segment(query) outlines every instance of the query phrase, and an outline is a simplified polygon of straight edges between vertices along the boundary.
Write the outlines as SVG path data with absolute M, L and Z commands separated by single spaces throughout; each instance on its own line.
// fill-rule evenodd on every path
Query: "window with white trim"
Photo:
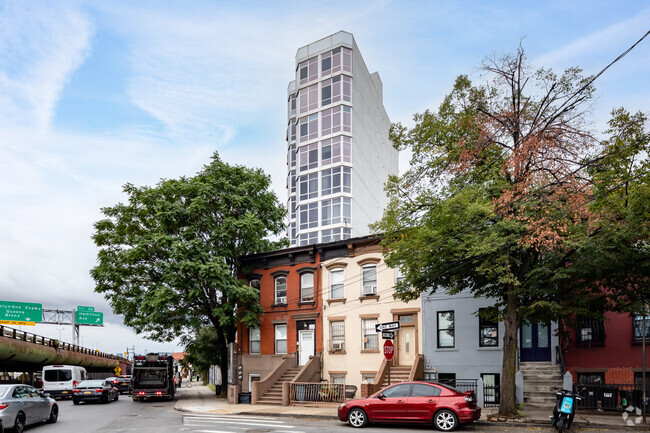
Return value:
M 330 350 L 335 351 L 341 351 L 345 349 L 344 345 L 345 339 L 345 330 L 344 321 L 330 321 Z
M 321 82 L 321 104 L 323 107 L 331 104 L 343 101 L 346 102 L 351 102 L 351 77 L 344 75 L 338 75 L 336 76 Z
M 317 138 L 318 136 L 318 114 L 316 113 L 299 119 L 299 125 L 300 143 Z
M 347 136 L 339 136 L 326 139 L 321 142 L 321 165 L 324 166 L 343 161 L 347 162 L 351 162 L 351 138 Z
M 318 202 L 313 202 L 315 203 L 311 203 L 300 205 L 299 218 L 299 228 L 301 231 L 306 229 L 313 228 L 318 226 Z
M 287 304 L 287 280 L 285 276 L 275 277 L 275 304 Z
M 331 269 L 329 274 L 330 286 L 330 299 L 344 299 L 344 269 L 341 268 Z
M 299 245 L 302 246 L 311 244 L 319 242 L 318 241 L 318 231 L 314 231 L 316 232 L 304 233 L 299 235 Z
M 289 117 L 295 116 L 296 112 L 296 99 L 295 94 L 291 94 L 289 97 L 288 106 L 288 111 Z
M 298 66 L 299 80 L 299 84 L 302 85 L 315 80 L 318 78 L 318 57 L 314 57 L 302 62 Z
M 341 233 L 341 228 L 339 227 L 337 228 L 325 229 L 321 231 L 321 242 L 326 243 L 326 242 L 330 242 L 342 240 Z
M 299 114 L 304 114 L 307 112 L 318 108 L 318 84 L 313 85 L 308 87 L 300 90 L 299 95 Z
M 437 313 L 437 338 L 438 336 L 437 347 L 440 348 L 451 348 L 455 347 L 454 315 L 454 311 L 443 311 Z
M 377 294 L 377 264 L 369 264 L 361 267 L 362 277 L 362 296 L 375 295 Z
M 275 341 L 275 354 L 287 354 L 287 327 L 286 323 L 281 325 L 275 325 L 274 329 Z
M 261 346 L 260 327 L 250 327 L 249 330 L 250 339 L 249 354 L 261 354 Z
M 318 143 L 313 143 L 308 145 L 300 147 L 299 152 L 299 167 L 301 172 L 318 167 Z
M 362 346 L 363 350 L 378 350 L 378 335 L 375 328 L 377 324 L 377 319 L 362 319 Z
M 289 127 L 288 125 L 289 131 L 289 138 L 290 142 L 295 142 L 296 138 L 296 131 L 297 129 L 296 124 L 296 120 L 295 118 L 291 118 L 289 122 Z
M 321 225 L 337 224 L 342 222 L 346 223 L 350 223 L 351 215 L 351 199 L 347 197 L 339 197 L 322 201 L 321 208 Z
M 310 199 L 318 197 L 318 173 L 310 173 L 312 174 L 304 175 L 299 177 L 299 192 L 301 201 Z
M 300 278 L 301 290 L 301 302 L 310 302 L 314 300 L 314 273 L 303 273 Z
M 322 76 L 326 76 L 332 73 L 338 72 L 342 70 L 348 72 L 352 72 L 352 53 L 351 49 L 344 47 L 338 47 L 321 55 L 321 72 Z
M 336 373 L 338 374 L 331 374 L 330 378 L 332 384 L 338 384 L 345 385 L 346 381 L 346 377 L 345 374 L 340 374 Z
M 341 105 L 328 109 L 322 111 L 321 124 L 321 136 L 324 136 L 343 131 L 344 132 L 351 132 L 351 108 L 347 106 L 342 106 Z

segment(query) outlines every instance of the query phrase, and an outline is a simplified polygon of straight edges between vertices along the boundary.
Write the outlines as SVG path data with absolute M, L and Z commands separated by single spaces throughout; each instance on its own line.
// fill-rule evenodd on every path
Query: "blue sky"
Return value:
M 123 326 L 100 295 L 94 293 L 88 270 L 95 264 L 96 250 L 90 238 L 93 223 L 101 217 L 100 208 L 125 200 L 120 188 L 127 182 L 149 186 L 161 179 L 195 174 L 216 149 L 227 162 L 261 167 L 270 175 L 280 199 L 285 201 L 285 154 L 286 88 L 294 73 L 294 60 L 297 48 L 343 29 L 353 33 L 370 71 L 378 71 L 384 84 L 384 104 L 391 120 L 410 124 L 413 113 L 436 108 L 459 74 L 473 74 L 486 55 L 512 53 L 521 41 L 533 66 L 560 70 L 577 65 L 590 75 L 598 72 L 650 29 L 650 3 L 643 1 L 541 1 L 535 2 L 481 1 L 276 1 L 36 1 L 0 0 L 0 300 L 39 302 L 46 308 L 69 308 L 86 304 L 106 313 L 105 329 L 82 329 L 83 345 L 120 353 L 126 344 L 140 350 L 176 349 L 171 345 L 146 341 Z M 598 79 L 593 119 L 594 129 L 603 130 L 611 108 L 622 106 L 650 114 L 650 37 Z M 24 328 L 37 334 L 66 338 L 72 331 L 49 325 Z

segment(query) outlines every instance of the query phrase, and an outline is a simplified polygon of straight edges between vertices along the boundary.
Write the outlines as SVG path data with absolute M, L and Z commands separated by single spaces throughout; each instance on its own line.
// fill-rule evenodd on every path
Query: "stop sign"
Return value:
M 386 358 L 386 359 L 390 361 L 393 357 L 394 353 L 394 346 L 391 340 L 386 340 L 383 347 L 384 354 Z

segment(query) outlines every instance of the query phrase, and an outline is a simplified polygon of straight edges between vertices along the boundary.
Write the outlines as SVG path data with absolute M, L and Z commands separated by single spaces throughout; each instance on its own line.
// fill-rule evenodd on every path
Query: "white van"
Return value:
M 65 365 L 52 365 L 43 367 L 42 372 L 43 391 L 48 393 L 54 398 L 68 398 L 72 396 L 72 390 L 81 380 L 86 380 L 87 376 L 85 368 L 79 366 Z

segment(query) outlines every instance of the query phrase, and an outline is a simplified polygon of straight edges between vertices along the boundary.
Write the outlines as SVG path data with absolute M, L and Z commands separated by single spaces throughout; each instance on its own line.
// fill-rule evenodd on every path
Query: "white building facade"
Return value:
M 370 75 L 352 35 L 342 31 L 298 49 L 296 56 L 296 78 L 288 85 L 288 113 L 287 142 L 288 236 L 292 245 L 304 245 L 341 240 L 368 235 L 368 225 L 379 219 L 388 200 L 383 189 L 389 175 L 398 173 L 398 153 L 389 140 L 390 121 L 383 105 L 382 83 L 377 72 Z

